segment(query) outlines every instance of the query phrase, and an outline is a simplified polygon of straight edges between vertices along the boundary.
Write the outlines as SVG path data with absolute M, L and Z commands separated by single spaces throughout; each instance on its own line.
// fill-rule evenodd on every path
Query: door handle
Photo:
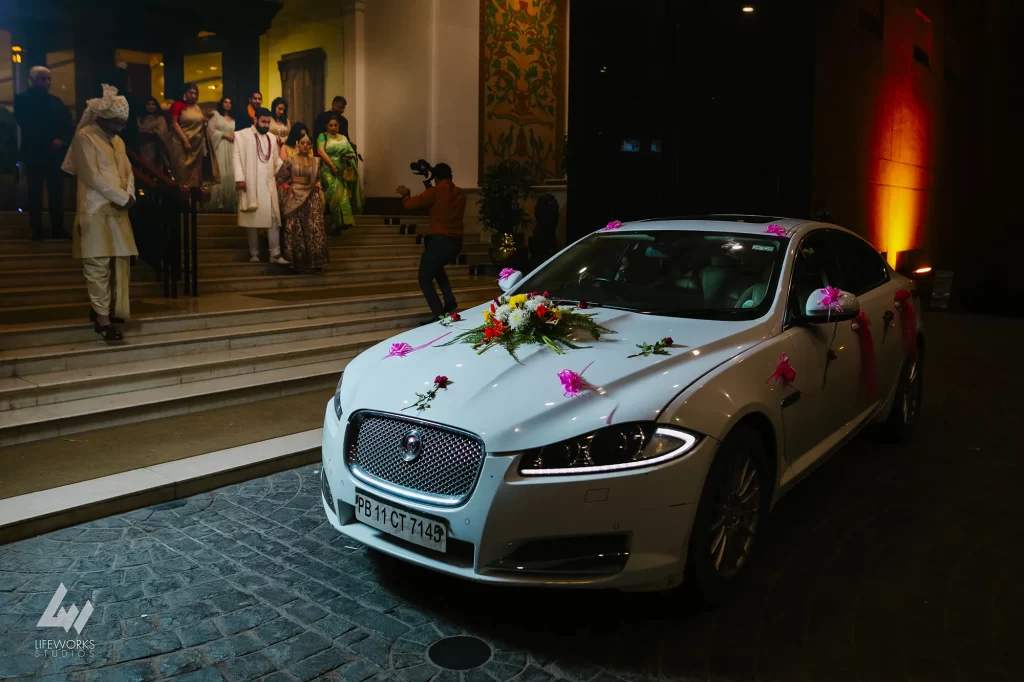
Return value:
M 784 409 L 796 403 L 800 399 L 802 394 L 798 391 L 796 391 L 788 395 L 781 401 L 781 408 Z

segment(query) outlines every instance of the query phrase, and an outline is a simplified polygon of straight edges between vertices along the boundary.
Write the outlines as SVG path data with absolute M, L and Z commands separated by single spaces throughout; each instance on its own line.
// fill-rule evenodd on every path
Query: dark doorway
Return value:
M 648 0 L 641 12 L 624 0 L 590 0 L 573 5 L 570 22 L 569 135 L 570 154 L 569 185 L 574 207 L 569 214 L 571 236 L 579 237 L 613 220 L 717 212 L 802 216 L 809 213 L 812 139 L 815 17 L 812 0 L 764 0 L 756 3 L 724 3 L 719 0 Z M 754 7 L 754 12 L 743 12 L 744 4 Z

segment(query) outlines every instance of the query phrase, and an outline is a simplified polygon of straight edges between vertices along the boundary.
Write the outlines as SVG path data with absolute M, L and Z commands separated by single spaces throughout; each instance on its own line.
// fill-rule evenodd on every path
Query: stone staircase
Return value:
M 360 217 L 359 224 L 331 241 L 332 263 L 319 275 L 294 275 L 285 267 L 248 263 L 245 233 L 232 225 L 233 216 L 202 215 L 200 219 L 200 298 L 164 299 L 154 274 L 141 264 L 133 271 L 133 311 L 140 310 L 124 327 L 126 341 L 112 346 L 101 341 L 86 322 L 89 308 L 79 264 L 70 258 L 70 242 L 30 242 L 22 215 L 0 215 L 0 446 L 72 434 L 132 422 L 154 419 L 308 391 L 323 391 L 325 404 L 346 362 L 364 349 L 424 319 L 428 313 L 415 279 L 421 246 L 416 225 L 388 225 L 383 217 Z M 487 262 L 486 245 L 468 241 L 460 264 L 447 268 L 461 308 L 479 304 L 496 294 L 493 276 L 470 276 Z

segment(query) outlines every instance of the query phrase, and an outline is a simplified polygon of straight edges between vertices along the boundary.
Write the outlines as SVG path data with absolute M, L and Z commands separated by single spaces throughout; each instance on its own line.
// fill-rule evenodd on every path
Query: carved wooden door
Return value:
M 315 117 L 325 110 L 324 96 L 325 60 L 325 53 L 320 47 L 309 50 L 283 55 L 278 63 L 282 84 L 282 95 L 289 105 L 289 118 L 291 122 L 304 122 L 312 131 Z

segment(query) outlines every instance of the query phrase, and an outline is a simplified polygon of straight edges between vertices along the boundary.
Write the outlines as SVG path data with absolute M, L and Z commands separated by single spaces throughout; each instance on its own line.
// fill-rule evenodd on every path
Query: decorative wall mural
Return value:
M 512 159 L 528 166 L 538 182 L 558 175 L 561 166 L 565 107 L 565 0 L 481 0 L 480 174 L 499 160 Z

